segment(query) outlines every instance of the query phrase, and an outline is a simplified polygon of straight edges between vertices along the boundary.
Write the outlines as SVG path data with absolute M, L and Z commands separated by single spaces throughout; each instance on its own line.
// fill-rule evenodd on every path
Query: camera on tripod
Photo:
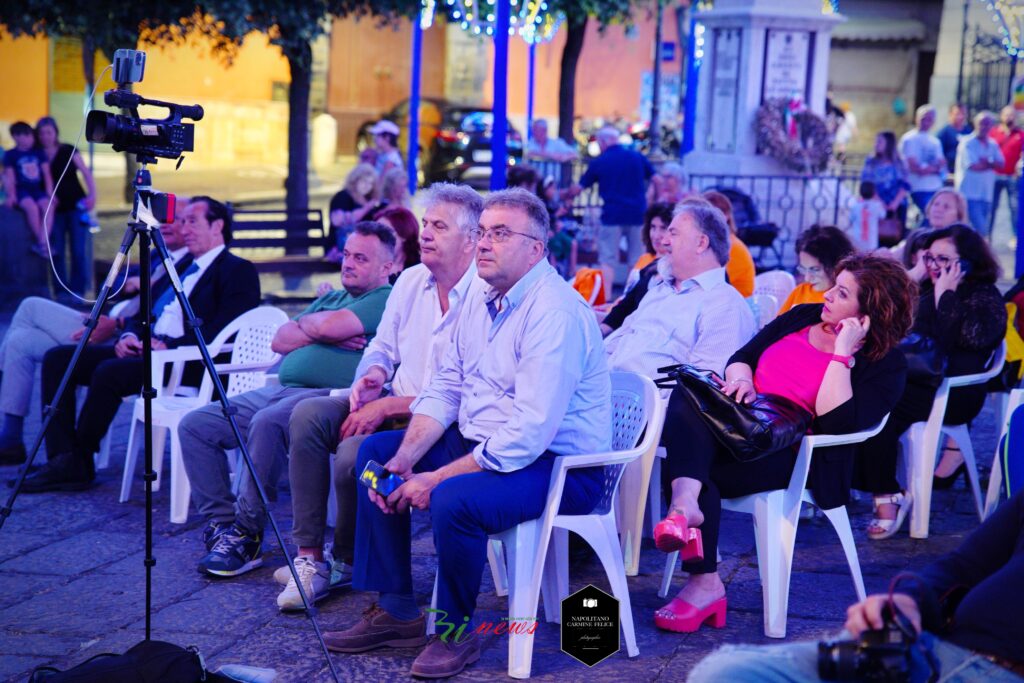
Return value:
M 818 643 L 818 674 L 821 679 L 832 681 L 864 681 L 894 683 L 909 681 L 911 672 L 911 650 L 917 639 L 917 634 L 909 621 L 890 604 L 883 611 L 885 621 L 882 629 L 863 631 L 857 639 L 837 641 L 822 641 Z
M 194 124 L 184 123 L 183 119 L 202 120 L 204 112 L 200 105 L 182 105 L 145 98 L 130 91 L 130 84 L 143 81 L 146 55 L 143 51 L 120 49 L 115 52 L 113 64 L 114 78 L 118 87 L 104 93 L 105 105 L 128 110 L 131 115 L 121 115 L 97 110 L 89 111 L 86 123 L 86 137 L 90 142 L 111 144 L 114 151 L 134 153 L 141 163 L 155 163 L 158 157 L 181 160 L 183 152 L 194 150 Z M 168 108 L 169 114 L 165 119 L 142 119 L 137 111 L 140 104 Z

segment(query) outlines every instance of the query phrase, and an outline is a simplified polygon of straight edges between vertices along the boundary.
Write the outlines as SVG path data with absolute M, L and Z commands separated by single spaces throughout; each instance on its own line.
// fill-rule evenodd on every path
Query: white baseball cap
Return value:
M 387 120 L 381 120 L 372 126 L 369 130 L 370 133 L 374 135 L 382 133 L 388 133 L 397 136 L 399 135 L 399 127 L 394 123 Z

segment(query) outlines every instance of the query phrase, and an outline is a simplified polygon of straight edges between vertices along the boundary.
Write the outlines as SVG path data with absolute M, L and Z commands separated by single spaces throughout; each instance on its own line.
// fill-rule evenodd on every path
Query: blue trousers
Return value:
M 89 247 L 91 240 L 89 228 L 81 223 L 77 211 L 55 213 L 52 232 L 50 238 L 56 272 L 60 278 L 73 292 L 84 296 L 90 286 L 92 277 Z M 71 268 L 69 282 L 67 272 L 65 249 L 65 243 L 69 244 Z M 58 295 L 64 291 L 57 286 Z
M 432 491 L 430 505 L 435 546 L 438 558 L 438 585 L 437 608 L 447 613 L 446 620 L 458 626 L 473 616 L 486 558 L 487 536 L 509 529 L 522 522 L 538 518 L 544 510 L 552 467 L 557 456 L 546 451 L 529 466 L 509 473 L 486 471 L 453 477 L 440 484 Z M 356 590 L 412 595 L 410 514 L 384 514 L 362 490 L 358 495 L 353 585 Z M 560 514 L 588 514 L 603 494 L 604 467 L 575 469 L 567 476 Z M 463 438 L 456 426 L 451 426 L 414 468 L 415 472 L 432 471 L 469 453 L 477 443 Z M 405 431 L 390 431 L 370 435 L 360 448 L 355 471 L 357 476 L 371 459 L 383 465 L 392 458 L 404 437 Z

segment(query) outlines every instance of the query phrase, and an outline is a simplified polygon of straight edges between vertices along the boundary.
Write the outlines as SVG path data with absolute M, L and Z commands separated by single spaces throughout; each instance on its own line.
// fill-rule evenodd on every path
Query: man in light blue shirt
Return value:
M 441 621 L 462 628 L 463 637 L 434 640 L 415 660 L 411 674 L 426 677 L 454 676 L 479 657 L 480 643 L 471 623 L 486 557 L 487 536 L 540 516 L 546 500 L 551 470 L 556 456 L 608 451 L 611 444 L 611 388 L 600 331 L 591 310 L 544 259 L 549 215 L 537 196 L 519 189 L 493 193 L 486 199 L 477 234 L 477 271 L 488 287 L 473 292 L 467 300 L 441 368 L 412 406 L 413 418 L 405 432 L 385 432 L 368 437 L 359 452 L 357 472 L 374 460 L 406 481 L 385 500 L 373 493 L 359 497 L 353 588 L 380 592 L 380 600 L 350 629 L 325 635 L 329 649 L 353 653 L 386 646 L 407 647 L 425 642 L 425 620 L 415 604 L 411 573 L 409 508 L 430 509 L 438 558 L 437 607 Z M 576 469 L 566 479 L 561 511 L 566 514 L 590 513 L 602 492 L 603 468 Z
M 610 369 L 656 377 L 658 368 L 680 363 L 688 363 L 723 375 L 727 359 L 756 333 L 756 325 L 749 306 L 735 288 L 726 282 L 724 264 L 729 260 L 730 234 L 724 215 L 714 206 L 684 202 L 676 208 L 674 217 L 663 239 L 663 245 L 671 251 L 658 261 L 659 273 L 652 278 L 648 291 L 635 311 L 605 341 Z

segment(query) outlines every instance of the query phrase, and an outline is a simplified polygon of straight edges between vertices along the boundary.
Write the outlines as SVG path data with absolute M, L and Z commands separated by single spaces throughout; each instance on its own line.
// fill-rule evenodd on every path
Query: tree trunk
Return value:
M 559 122 L 558 137 L 570 142 L 574 140 L 573 130 L 574 114 L 575 82 L 577 66 L 581 55 L 585 37 L 588 18 L 585 14 L 581 17 L 569 15 L 566 21 L 568 32 L 561 59 L 560 70 L 559 97 Z
M 309 104 L 311 85 L 311 73 L 312 55 L 310 46 L 305 44 L 300 54 L 288 56 L 291 79 L 289 90 L 288 155 L 288 174 L 285 185 L 286 189 L 286 207 L 288 211 L 305 211 L 309 206 L 308 185 L 309 151 Z

